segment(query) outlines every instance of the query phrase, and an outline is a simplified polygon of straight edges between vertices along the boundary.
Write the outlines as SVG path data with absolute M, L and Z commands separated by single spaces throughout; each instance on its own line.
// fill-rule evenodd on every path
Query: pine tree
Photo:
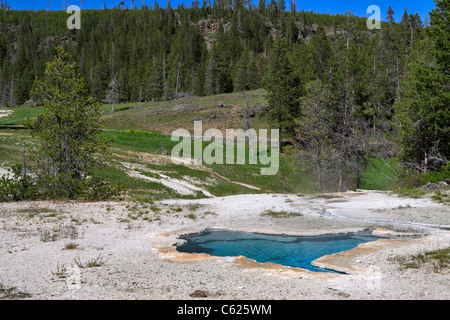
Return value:
M 295 19 L 295 15 L 292 13 L 288 15 L 286 22 L 286 38 L 292 43 L 297 41 L 298 30 Z
M 397 110 L 396 121 L 398 132 L 398 140 L 401 147 L 401 159 L 409 167 L 421 173 L 436 169 L 446 164 L 450 156 L 450 94 L 448 87 L 450 80 L 450 67 L 449 57 L 450 39 L 448 34 L 450 9 L 445 1 L 436 0 L 436 8 L 430 12 L 430 20 L 431 26 L 429 33 L 429 39 L 425 39 L 416 43 L 414 50 L 411 52 L 410 61 L 407 66 L 408 73 L 407 79 L 403 84 L 401 91 L 401 100 L 396 104 Z
M 298 115 L 297 99 L 299 98 L 299 91 L 297 79 L 295 79 L 291 62 L 289 58 L 288 49 L 289 45 L 287 39 L 279 38 L 275 41 L 273 50 L 271 52 L 271 61 L 263 81 L 263 87 L 268 91 L 267 95 L 268 105 L 268 119 L 273 127 L 280 129 L 280 136 L 291 136 L 295 134 L 295 119 Z
M 391 6 L 390 7 L 389 5 L 388 10 L 386 13 L 387 15 L 386 19 L 389 23 L 391 25 L 395 23 L 394 15 L 395 13 Z
M 325 75 L 328 65 L 328 61 L 331 55 L 331 43 L 326 34 L 325 29 L 322 25 L 318 25 L 317 32 L 314 36 L 311 43 L 311 51 L 313 54 L 312 58 L 314 62 L 314 73 L 317 79 L 321 79 L 324 80 Z
M 252 90 L 256 89 L 260 87 L 260 77 L 258 67 L 258 62 L 257 58 L 253 54 L 249 53 L 249 59 L 246 70 L 246 78 L 247 80 L 246 85 L 247 89 Z
M 334 117 L 333 113 L 331 92 L 320 80 L 316 80 L 307 84 L 307 94 L 299 100 L 300 104 L 301 116 L 297 123 L 298 127 L 297 132 L 304 141 L 306 146 L 305 150 L 298 153 L 303 167 L 307 164 L 316 172 L 317 183 L 319 192 L 324 192 L 324 176 L 331 174 L 328 171 L 332 158 L 333 153 L 332 146 L 332 132 Z
M 205 77 L 205 73 L 204 69 L 202 65 L 199 65 L 195 71 L 194 89 L 193 93 L 198 96 L 202 96 L 204 95 Z
M 213 55 L 212 54 L 207 63 L 205 70 L 204 90 L 203 91 L 205 95 L 210 95 L 216 93 L 217 88 L 216 90 L 218 76 L 217 65 L 215 59 Z
M 57 53 L 53 60 L 47 64 L 44 77 L 35 81 L 33 96 L 44 101 L 44 110 L 37 120 L 28 120 L 27 125 L 31 130 L 32 136 L 38 138 L 39 146 L 31 152 L 34 164 L 31 168 L 32 176 L 36 179 L 37 189 L 43 198 L 57 198 L 61 197 L 70 198 L 91 195 L 100 191 L 91 189 L 97 183 L 95 179 L 90 177 L 90 169 L 100 163 L 95 155 L 105 153 L 107 142 L 101 135 L 103 124 L 101 113 L 101 103 L 88 95 L 83 78 L 75 72 L 76 65 L 71 60 L 71 56 L 60 47 L 56 47 Z
M 239 92 L 244 91 L 248 89 L 247 82 L 247 72 L 246 68 L 249 63 L 248 51 L 246 49 L 242 54 L 236 65 L 234 69 L 234 77 L 233 81 L 234 87 L 234 91 Z
M 119 89 L 120 85 L 117 78 L 117 75 L 114 75 L 108 87 L 109 89 L 106 98 L 106 102 L 112 104 L 111 111 L 113 112 L 115 111 L 114 104 L 116 104 L 120 102 L 120 98 Z
M 370 152 L 370 143 L 371 133 L 368 129 L 367 121 L 361 114 L 360 106 L 368 99 L 366 92 L 368 78 L 365 71 L 367 70 L 364 52 L 357 45 L 357 39 L 352 37 L 339 40 L 335 47 L 331 58 L 333 71 L 330 83 L 331 89 L 333 93 L 335 109 L 334 114 L 336 120 L 334 124 L 333 131 L 334 158 L 337 175 L 337 185 L 338 191 L 343 191 L 355 182 L 353 180 L 355 173 L 357 179 L 365 164 L 365 158 Z
M 162 76 L 163 74 L 162 69 L 162 65 L 163 64 L 159 63 L 158 59 L 154 58 L 149 77 L 148 81 L 148 100 L 149 100 L 153 101 L 162 97 L 163 95 L 163 80 Z
M 450 35 L 449 31 L 450 25 L 450 3 L 446 0 L 435 0 L 436 5 L 435 9 L 431 10 L 430 15 L 430 22 L 431 28 L 428 29 L 436 51 L 435 52 L 437 65 L 439 70 L 445 74 L 448 80 L 450 69 Z

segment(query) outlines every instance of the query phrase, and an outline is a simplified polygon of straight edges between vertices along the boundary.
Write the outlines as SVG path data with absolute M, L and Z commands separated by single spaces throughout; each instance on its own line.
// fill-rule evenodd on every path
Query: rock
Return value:
M 256 111 L 254 108 L 250 108 L 248 111 L 248 117 L 253 118 L 255 117 L 257 112 Z
M 350 296 L 350 294 L 343 292 L 339 292 L 338 295 L 345 298 L 349 298 Z
M 190 295 L 190 297 L 195 298 L 207 298 L 208 296 L 208 291 L 200 290 L 196 290 L 188 295 Z
M 218 106 L 220 108 L 226 107 L 225 106 L 223 102 L 224 101 L 219 101 Z
M 172 111 L 190 111 L 196 108 L 195 107 L 195 106 L 187 104 L 178 104 L 180 105 L 176 105 L 172 107 Z
M 437 185 L 439 184 L 429 182 L 428 183 L 422 186 L 421 189 L 426 190 L 430 190 L 434 191 L 441 190 L 441 186 Z

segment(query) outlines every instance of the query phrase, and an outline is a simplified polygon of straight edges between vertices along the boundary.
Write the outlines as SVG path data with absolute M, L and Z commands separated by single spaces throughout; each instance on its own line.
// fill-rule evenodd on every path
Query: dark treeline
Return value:
M 100 99 L 105 100 L 109 84 L 114 77 L 120 85 L 120 97 L 122 101 L 146 101 L 156 99 L 168 99 L 181 94 L 205 95 L 259 88 L 270 61 L 274 39 L 281 37 L 289 41 L 288 51 L 299 58 L 298 65 L 319 64 L 324 68 L 319 56 L 304 53 L 306 44 L 319 45 L 323 34 L 317 32 L 319 25 L 326 27 L 327 37 L 333 41 L 346 37 L 347 32 L 358 33 L 358 45 L 371 46 L 363 48 L 365 59 L 369 61 L 376 54 L 383 53 L 383 58 L 371 62 L 378 66 L 383 62 L 391 77 L 396 81 L 403 67 L 406 49 L 417 38 L 421 24 L 417 16 L 406 16 L 405 24 L 395 24 L 395 32 L 368 32 L 365 19 L 353 16 L 349 13 L 335 16 L 302 11 L 286 11 L 284 1 L 272 1 L 266 4 L 262 1 L 257 7 L 237 0 L 232 3 L 228 1 L 205 2 L 201 7 L 197 1 L 188 8 L 184 6 L 161 8 L 156 4 L 151 8 L 144 4 L 140 9 L 125 9 L 120 7 L 101 10 L 81 10 L 81 30 L 68 30 L 66 20 L 70 15 L 63 11 L 9 11 L 4 3 L 0 12 L 0 105 L 17 106 L 30 99 L 30 91 L 34 78 L 42 75 L 46 64 L 55 54 L 55 46 L 60 45 L 77 60 L 80 73 L 87 79 L 90 93 Z

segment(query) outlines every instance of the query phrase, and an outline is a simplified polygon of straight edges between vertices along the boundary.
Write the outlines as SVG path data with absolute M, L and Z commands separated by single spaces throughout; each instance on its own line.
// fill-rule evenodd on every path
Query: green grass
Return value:
M 15 111 L 13 113 L 8 116 L 0 118 L 0 124 L 17 125 L 22 125 L 26 121 L 27 117 L 34 118 L 32 119 L 37 118 L 38 115 L 43 112 L 44 108 L 45 107 L 23 107 L 19 108 L 13 108 L 9 110 Z
M 7 109 L 13 111 L 13 113 L 6 117 L 0 117 L 0 124 L 16 125 L 20 125 L 24 124 L 27 118 L 36 119 L 44 110 L 44 106 L 33 106 L 28 105 L 18 108 L 13 108 Z M 115 104 L 115 111 L 120 112 L 129 109 L 139 104 L 135 102 L 129 103 Z M 102 110 L 105 115 L 111 113 L 111 104 L 105 104 L 102 106 Z
M 409 256 L 401 256 L 391 259 L 392 262 L 396 262 L 400 265 L 401 269 L 425 269 L 430 270 L 435 273 L 448 272 L 450 267 L 450 247 L 448 248 L 430 251 L 427 252 Z
M 190 219 L 195 220 L 197 219 L 197 215 L 196 215 L 193 213 L 189 213 L 186 217 Z
M 431 198 L 436 201 L 443 204 L 450 204 L 450 195 L 445 193 L 443 193 L 440 191 L 436 191 L 432 197 Z
M 89 260 L 84 263 L 81 261 L 80 257 L 78 257 L 74 258 L 74 263 L 80 268 L 88 268 L 99 267 L 103 265 L 104 265 L 105 261 L 104 261 L 102 256 L 100 254 L 97 258 Z
M 238 128 L 242 120 L 239 113 L 247 102 L 251 106 L 267 106 L 264 90 L 260 89 L 243 93 L 233 93 L 202 97 L 193 96 L 176 100 L 138 103 L 132 102 L 115 105 L 115 112 L 111 112 L 111 104 L 104 104 L 102 109 L 107 129 L 102 133 L 106 138 L 114 140 L 110 150 L 114 153 L 104 158 L 111 164 L 107 167 L 91 169 L 93 173 L 114 183 L 122 183 L 133 199 L 149 203 L 159 199 L 174 197 L 183 197 L 159 183 L 130 177 L 120 167 L 119 161 L 144 163 L 135 153 L 144 153 L 153 154 L 162 147 L 166 148 L 170 156 L 171 150 L 180 142 L 171 140 L 170 133 L 179 128 L 192 129 L 193 121 L 200 119 L 203 123 L 203 132 L 209 128 Z M 194 168 L 172 163 L 157 164 L 145 163 L 148 169 L 158 171 L 170 177 L 180 179 L 189 178 L 216 196 L 222 196 L 247 193 L 282 192 L 295 193 L 317 193 L 317 185 L 314 175 L 310 172 L 300 172 L 294 167 L 290 168 L 292 172 L 289 176 L 289 182 L 286 189 L 282 189 L 278 176 L 264 176 L 260 174 L 260 169 L 269 165 L 248 164 L 248 150 L 245 150 L 247 164 L 203 164 L 202 168 Z M 36 142 L 29 136 L 29 130 L 0 130 L 0 165 L 9 165 L 22 162 L 23 148 Z M 392 190 L 394 185 L 387 177 L 395 181 L 395 174 L 385 163 L 378 159 L 371 159 L 371 164 L 363 174 L 360 189 Z M 14 113 L 7 117 L 0 118 L 0 124 L 22 124 L 27 117 L 35 118 L 44 108 L 27 106 L 13 109 Z M 232 181 L 259 187 L 260 191 L 213 177 L 211 171 Z M 266 121 L 256 116 L 253 120 L 253 125 L 256 130 L 268 127 Z M 218 101 L 223 101 L 225 107 L 218 108 Z M 154 173 L 140 172 L 145 175 L 157 177 Z M 201 194 L 193 196 L 183 196 L 187 198 L 199 198 Z M 211 142 L 202 142 L 203 149 Z M 396 163 L 392 159 L 389 164 Z M 234 151 L 236 157 L 237 145 Z M 210 117 L 213 113 L 217 117 Z
M 71 242 L 71 243 L 66 244 L 64 249 L 67 250 L 73 250 L 78 248 L 79 246 L 79 244 Z
M 426 193 L 425 191 L 418 188 L 410 188 L 404 187 L 401 187 L 394 189 L 394 191 L 397 195 L 405 197 L 416 198 L 421 198 Z
M 137 130 L 125 130 L 123 131 L 104 131 L 103 134 L 106 138 L 115 140 L 114 141 L 111 147 L 126 150 L 154 153 L 163 146 L 168 150 L 172 150 L 173 147 L 179 143 L 176 141 L 171 141 L 171 138 L 169 136 L 154 132 L 141 131 Z
M 363 174 L 361 180 L 360 189 L 371 190 L 380 190 L 384 191 L 388 190 L 392 190 L 396 183 L 395 178 L 395 173 L 392 168 L 396 163 L 395 159 L 391 159 L 387 162 L 389 166 L 387 166 L 381 159 L 375 158 L 371 158 L 368 167 Z
M 16 213 L 26 213 L 31 217 L 32 217 L 39 214 L 47 213 L 49 215 L 45 215 L 45 217 L 53 216 L 53 217 L 57 215 L 58 210 L 50 208 L 44 207 L 31 207 L 27 208 L 21 208 L 17 209 Z
M 285 218 L 298 216 L 302 216 L 302 214 L 297 212 L 279 211 L 267 210 L 260 215 L 262 216 L 266 216 L 276 218 Z
M 126 102 L 128 103 L 124 103 L 114 104 L 114 112 L 119 112 L 131 109 L 132 108 L 141 105 L 140 103 L 136 102 Z M 102 107 L 102 112 L 105 114 L 113 113 L 112 110 L 112 104 L 104 104 Z
M 155 132 L 150 132 L 135 130 L 126 130 L 122 131 L 104 131 L 103 135 L 109 139 L 114 139 L 111 151 L 115 154 L 105 158 L 111 165 L 101 168 L 92 169 L 93 173 L 114 183 L 123 183 L 124 187 L 134 199 L 138 199 L 146 201 L 153 201 L 164 198 L 179 197 L 177 193 L 159 183 L 130 177 L 121 168 L 118 161 L 141 162 L 136 155 L 133 159 L 124 159 L 119 155 L 129 157 L 128 151 L 153 154 L 163 145 L 170 152 L 179 141 L 171 141 L 171 137 Z M 216 196 L 223 196 L 237 194 L 273 192 L 283 192 L 276 176 L 264 176 L 260 174 L 261 164 L 252 165 L 248 164 L 219 164 L 203 165 L 208 171 L 171 163 L 161 165 L 149 163 L 145 164 L 149 169 L 158 171 L 173 178 L 182 179 L 186 177 L 191 178 L 196 181 L 200 181 L 203 187 Z M 28 130 L 1 130 L 9 135 L 0 135 L 0 151 L 0 163 L 12 164 L 17 162 L 22 163 L 23 146 L 31 146 L 34 141 L 29 135 Z M 314 176 L 310 173 L 296 172 L 293 166 L 289 181 L 289 187 L 285 192 L 294 193 L 315 193 L 317 187 Z M 375 189 L 388 190 L 391 182 L 370 166 L 362 178 L 362 189 Z M 214 172 L 233 181 L 259 187 L 260 190 L 251 189 L 243 186 L 225 181 L 213 176 L 210 172 Z M 381 161 L 374 160 L 384 174 L 389 174 L 387 166 L 383 167 Z M 203 148 L 207 146 L 210 142 L 203 142 Z M 248 161 L 248 149 L 245 157 Z M 203 183 L 207 181 L 214 181 L 214 183 Z M 237 146 L 235 146 L 235 156 L 237 153 Z M 146 175 L 156 176 L 150 173 Z
M 28 130 L 22 130 L 2 129 L 0 132 L 0 165 L 5 162 L 11 165 L 12 164 L 23 161 L 23 157 L 24 147 L 27 148 L 35 144 L 35 139 L 30 136 Z
M 263 189 L 262 191 L 251 189 L 219 179 L 216 184 L 209 186 L 208 190 L 215 195 L 224 196 L 239 193 L 256 193 L 268 190 L 267 186 L 274 179 L 270 176 L 261 176 L 260 169 L 264 166 L 260 164 L 251 165 L 249 164 L 242 165 L 234 164 L 212 164 L 204 166 L 211 170 L 233 181 L 257 186 Z M 150 153 L 155 153 L 162 145 L 167 149 L 170 154 L 173 147 L 180 143 L 177 141 L 172 141 L 169 136 L 153 132 L 149 132 L 133 130 L 125 130 L 116 132 L 110 131 L 103 132 L 106 137 L 114 139 L 113 148 L 125 151 L 127 150 Z M 186 166 L 170 163 L 162 166 L 149 164 L 147 166 L 151 169 L 160 171 L 166 175 L 175 178 L 180 178 L 187 176 L 203 181 L 208 178 L 213 178 L 210 172 L 202 170 L 196 170 Z M 210 142 L 203 142 L 204 149 Z M 190 143 L 192 147 L 191 154 L 193 154 L 194 143 Z M 237 145 L 235 145 L 235 157 L 237 157 Z M 246 152 L 246 159 L 248 159 L 248 149 Z M 225 161 L 225 152 L 224 154 L 224 163 Z
M 122 184 L 128 195 L 136 200 L 150 196 L 148 195 L 151 190 L 151 196 L 149 201 L 152 201 L 163 198 L 168 198 L 177 196 L 177 194 L 172 190 L 159 183 L 142 179 L 131 177 L 118 167 L 118 164 L 113 164 L 105 167 L 92 169 L 91 172 L 98 177 L 109 181 L 113 184 Z
M 265 91 L 262 89 L 240 93 L 232 93 L 201 97 L 193 96 L 175 100 L 139 103 L 130 103 L 119 112 L 110 112 L 104 115 L 107 123 L 107 128 L 124 130 L 128 129 L 152 131 L 162 132 L 168 134 L 179 128 L 185 128 L 192 132 L 194 120 L 202 120 L 204 129 L 211 128 L 217 128 L 221 130 L 228 128 L 239 128 L 242 121 L 239 111 L 243 109 L 247 102 L 251 107 L 262 106 L 266 106 Z M 255 128 L 263 127 L 267 128 L 267 124 L 260 121 L 254 121 L 258 124 Z M 218 107 L 219 100 L 223 102 L 226 107 L 220 108 Z M 110 110 L 110 105 L 104 106 L 104 110 Z

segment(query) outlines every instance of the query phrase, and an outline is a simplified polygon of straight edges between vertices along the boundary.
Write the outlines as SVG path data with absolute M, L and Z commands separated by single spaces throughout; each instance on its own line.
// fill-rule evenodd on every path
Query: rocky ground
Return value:
M 448 206 L 428 199 L 403 198 L 381 192 L 358 192 L 342 194 L 330 194 L 319 196 L 285 195 L 244 195 L 196 200 L 167 200 L 152 204 L 124 202 L 30 202 L 0 203 L 0 298 L 13 299 L 264 299 L 446 299 L 450 299 L 450 274 L 446 268 L 437 273 L 425 265 L 418 269 L 402 268 L 398 261 L 403 257 L 450 246 L 450 211 Z M 264 266 L 249 268 L 232 258 L 210 259 L 176 259 L 176 255 L 167 255 L 160 251 L 162 240 L 173 239 L 161 236 L 168 233 L 175 235 L 191 229 L 199 229 L 213 227 L 302 234 L 336 232 L 366 228 L 413 234 L 421 237 L 406 241 L 401 237 L 392 245 L 384 245 L 348 258 L 348 262 L 358 271 L 326 277 L 312 275 L 308 273 L 287 271 L 277 272 Z M 302 215 L 282 218 L 260 215 L 268 210 L 300 213 Z

